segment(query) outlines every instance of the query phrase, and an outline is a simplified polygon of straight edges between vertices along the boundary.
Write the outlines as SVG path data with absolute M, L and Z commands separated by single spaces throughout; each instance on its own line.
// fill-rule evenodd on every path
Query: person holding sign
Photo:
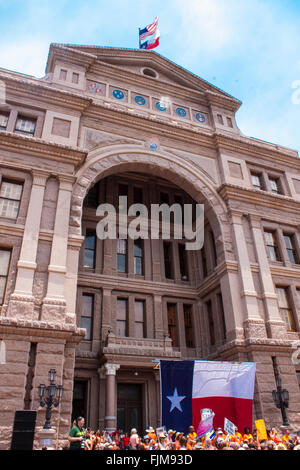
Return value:
M 247 440 L 248 442 L 251 437 L 253 441 L 253 437 L 251 433 L 250 434 L 250 429 L 249 427 L 245 427 L 244 430 L 243 441 Z

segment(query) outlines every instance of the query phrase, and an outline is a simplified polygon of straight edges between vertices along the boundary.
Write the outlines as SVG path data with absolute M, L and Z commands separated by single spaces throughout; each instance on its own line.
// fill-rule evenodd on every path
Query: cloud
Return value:
M 29 74 L 39 78 L 45 75 L 45 71 L 46 59 L 48 54 L 49 46 L 49 41 L 37 41 L 33 39 L 29 39 L 27 40 L 21 40 L 10 43 L 6 43 L 5 47 L 2 47 L 0 51 L 0 67 L 6 69 L 15 71 L 20 73 Z

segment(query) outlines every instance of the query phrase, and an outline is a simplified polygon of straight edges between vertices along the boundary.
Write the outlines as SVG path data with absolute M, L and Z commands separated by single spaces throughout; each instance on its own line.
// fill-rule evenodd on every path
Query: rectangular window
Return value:
M 276 287 L 276 290 L 279 308 L 282 317 L 286 324 L 288 332 L 289 331 L 296 331 L 295 321 L 292 309 L 290 305 L 288 290 L 286 287 Z
M 207 261 L 206 256 L 205 249 L 204 246 L 201 250 L 202 267 L 203 277 L 204 278 L 206 278 L 208 273 L 207 266 Z
M 213 260 L 214 266 L 215 268 L 217 265 L 217 257 L 216 246 L 215 239 L 214 235 L 212 231 L 209 231 L 210 235 L 211 247 Z
M 9 116 L 9 114 L 4 112 L 0 111 L 0 130 L 6 130 Z
M 72 83 L 77 84 L 79 83 L 79 73 L 77 73 L 73 72 L 72 75 Z
M 261 174 L 251 173 L 251 178 L 252 184 L 254 189 L 261 190 L 265 189 L 264 188 L 263 183 L 262 176 Z
M 228 127 L 233 128 L 233 123 L 231 118 L 229 117 L 227 117 L 227 123 Z
M 145 336 L 145 302 L 142 300 L 136 300 L 135 303 L 135 337 L 138 338 L 144 338 Z
M 215 336 L 214 325 L 212 309 L 212 303 L 210 299 L 207 303 L 206 301 L 206 307 L 207 311 L 209 328 L 210 340 L 210 344 L 211 346 L 215 345 Z
M 299 261 L 296 249 L 295 248 L 294 236 L 290 234 L 283 234 L 286 248 L 289 259 L 290 262 L 294 264 L 299 264 Z
M 99 191 L 100 183 L 98 182 L 89 190 L 84 201 L 84 205 L 87 207 L 93 208 L 97 208 L 98 207 L 99 195 Z
M 184 204 L 183 197 L 179 195 L 175 194 L 174 197 L 174 203 L 180 205 L 180 206 L 183 212 L 184 207 Z
M 189 348 L 195 348 L 193 331 L 192 312 L 192 305 L 188 305 L 184 304 L 183 307 L 184 319 L 185 331 L 186 347 Z
M 138 239 L 134 241 L 134 273 L 139 275 L 143 275 L 143 249 L 143 241 L 142 239 Z
M 11 255 L 11 251 L 7 249 L 0 248 L 0 305 L 2 305 L 4 301 L 5 292 L 6 286 L 9 267 L 10 259 Z
M 219 314 L 222 326 L 222 336 L 225 341 L 226 337 L 226 328 L 225 317 L 223 300 L 221 292 L 220 294 L 217 294 L 217 298 L 219 309 Z
M 177 335 L 177 328 L 176 323 L 177 325 L 176 318 L 176 304 L 167 303 L 168 327 L 168 329 L 169 335 L 172 340 L 172 344 L 173 348 L 178 346 Z
M 15 183 L 8 180 L 3 179 L 1 183 L 0 192 L 0 217 L 4 217 L 16 219 L 18 215 L 21 198 L 22 193 L 23 185 L 19 183 Z
M 118 194 L 119 198 L 121 196 L 126 196 L 128 199 L 128 185 L 124 184 L 119 184 L 118 187 Z
M 36 119 L 18 115 L 15 128 L 15 133 L 28 136 L 33 136 L 35 131 L 36 125 Z
M 181 280 L 186 281 L 188 281 L 189 276 L 188 275 L 188 269 L 187 256 L 187 252 L 184 244 L 178 244 L 179 255 L 179 259 L 180 269 Z
M 279 255 L 275 232 L 268 231 L 264 231 L 266 245 L 269 259 L 272 261 L 280 261 L 280 257 Z
M 133 190 L 133 203 L 136 204 L 143 204 L 143 189 L 139 187 L 134 187 Z
M 223 116 L 221 114 L 217 114 L 217 120 L 219 124 L 224 125 L 224 123 Z
M 92 325 L 94 306 L 94 295 L 92 294 L 83 294 L 82 297 L 82 307 L 81 318 L 80 327 L 86 329 L 86 334 L 84 339 L 87 340 L 91 340 L 92 338 Z
M 160 204 L 165 204 L 169 205 L 169 194 L 165 192 L 161 192 L 160 195 Z
M 171 243 L 165 242 L 163 243 L 164 257 L 165 277 L 167 279 L 173 279 L 173 272 L 172 253 L 172 248 Z
M 127 240 L 123 239 L 118 239 L 117 242 L 117 268 L 118 272 L 122 273 L 126 273 L 127 271 Z
M 127 299 L 122 299 L 118 298 L 117 301 L 117 318 L 116 316 L 117 324 L 117 336 L 126 337 L 128 336 L 127 320 L 128 316 L 128 303 Z
M 280 185 L 280 181 L 279 178 L 269 178 L 270 185 L 272 193 L 275 194 L 282 194 Z
M 63 81 L 66 81 L 67 77 L 67 70 L 63 69 L 62 70 L 61 68 L 60 73 L 59 79 Z
M 95 267 L 96 244 L 96 234 L 95 230 L 87 230 L 86 233 L 85 241 L 84 254 L 84 267 L 86 267 L 94 269 Z

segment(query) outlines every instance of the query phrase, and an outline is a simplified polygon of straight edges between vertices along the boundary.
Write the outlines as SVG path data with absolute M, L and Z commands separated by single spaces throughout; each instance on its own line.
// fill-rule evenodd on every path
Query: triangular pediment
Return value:
M 183 87 L 198 92 L 204 93 L 209 92 L 215 95 L 226 98 L 235 102 L 238 108 L 241 104 L 240 101 L 223 91 L 196 75 L 154 51 L 96 46 L 87 46 L 63 44 L 52 44 L 51 48 L 59 47 L 90 56 L 96 61 L 100 63 L 109 65 L 114 68 L 127 71 L 131 74 L 141 77 L 146 77 L 153 81 L 154 80 L 171 85 Z M 154 72 L 156 76 L 147 75 L 149 70 Z M 145 69 L 147 70 L 145 76 Z

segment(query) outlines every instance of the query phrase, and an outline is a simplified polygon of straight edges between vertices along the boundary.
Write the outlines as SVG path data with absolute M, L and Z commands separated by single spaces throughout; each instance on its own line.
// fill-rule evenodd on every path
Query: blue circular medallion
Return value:
M 158 148 L 158 144 L 153 142 L 154 143 L 151 143 L 149 147 L 151 149 L 149 150 L 156 151 Z
M 134 99 L 135 103 L 141 106 L 144 106 L 146 103 L 146 101 L 144 97 L 139 95 L 136 95 Z
M 167 106 L 162 102 L 161 101 L 157 101 L 155 104 L 156 109 L 160 111 L 165 111 L 167 110 Z
M 205 123 L 206 121 L 206 117 L 201 113 L 196 113 L 195 116 L 196 120 L 201 123 Z
M 177 115 L 179 115 L 181 117 L 186 117 L 187 113 L 185 109 L 181 107 L 177 107 L 176 110 Z
M 125 96 L 123 92 L 124 91 L 118 90 L 120 89 L 115 89 L 114 91 L 113 89 L 113 94 L 114 98 L 119 99 L 119 100 L 124 99 L 124 95 Z

